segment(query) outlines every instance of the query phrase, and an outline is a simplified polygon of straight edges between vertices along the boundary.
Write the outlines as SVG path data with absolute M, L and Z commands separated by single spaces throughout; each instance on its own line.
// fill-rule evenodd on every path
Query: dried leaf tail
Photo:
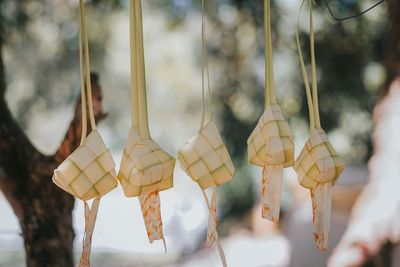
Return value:
M 331 183 L 319 183 L 315 189 L 310 190 L 312 200 L 313 214 L 313 223 L 312 227 L 315 241 L 317 247 L 324 251 L 328 249 L 328 246 L 330 234 L 330 225 L 331 205 L 332 191 L 332 187 Z
M 83 241 L 83 247 L 82 254 L 78 267 L 90 267 L 90 257 L 91 249 L 92 237 L 96 220 L 97 216 L 98 209 L 100 201 L 101 196 L 97 196 L 94 200 L 90 209 L 86 201 L 84 202 L 85 206 L 85 231 Z
M 163 240 L 165 252 L 167 252 L 166 244 L 162 229 L 162 223 L 160 205 L 160 199 L 158 190 L 153 192 L 144 194 L 139 196 L 139 201 L 140 203 L 146 229 L 150 243 L 153 243 L 154 240 L 159 240 L 159 239 Z
M 210 246 L 215 242 L 216 242 L 221 261 L 223 266 L 225 267 L 227 266 L 226 259 L 218 234 L 217 229 L 217 222 L 216 203 L 218 187 L 219 186 L 216 186 L 213 193 L 212 198 L 210 203 L 206 194 L 204 190 L 202 188 L 203 195 L 207 204 L 210 213 L 209 215 L 209 219 L 207 235 L 207 245 Z
M 261 198 L 262 200 L 262 217 L 269 220 L 276 223 L 279 219 L 280 207 L 280 203 L 282 191 L 283 175 L 283 165 L 265 165 L 263 169 L 262 186 Z

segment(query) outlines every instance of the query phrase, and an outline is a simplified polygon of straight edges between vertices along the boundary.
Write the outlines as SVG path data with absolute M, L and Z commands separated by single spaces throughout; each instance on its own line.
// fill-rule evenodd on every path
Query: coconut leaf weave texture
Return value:
M 157 143 L 151 139 L 145 140 L 141 139 L 137 127 L 133 126 L 130 131 L 121 163 L 120 170 L 118 174 L 118 178 L 123 188 L 124 192 L 127 197 L 139 196 L 139 195 L 167 189 L 173 187 L 173 172 L 175 163 L 175 159 L 167 153 L 163 151 Z
M 315 189 L 318 183 L 332 183 L 333 186 L 344 169 L 345 163 L 338 155 L 330 143 L 326 134 L 322 128 L 315 128 L 312 132 L 295 163 L 294 168 L 298 175 L 299 183 L 304 187 L 312 189 Z
M 223 143 L 219 133 L 213 121 L 209 121 L 201 131 L 185 143 L 183 147 L 179 150 L 178 155 L 182 169 L 195 181 L 199 184 L 202 189 L 206 189 L 215 186 L 220 185 L 227 182 L 233 178 L 234 167 L 226 147 Z
M 281 109 L 278 104 L 269 104 L 264 112 L 255 128 L 249 137 L 247 142 L 248 144 L 248 154 L 249 162 L 252 164 L 263 167 L 265 165 L 283 165 L 284 168 L 292 166 L 294 162 L 294 138 L 291 132 L 288 124 L 284 117 Z
M 98 196 L 103 196 L 117 186 L 116 174 L 114 169 L 115 165 L 110 150 L 107 149 L 99 133 L 94 129 L 89 135 L 83 145 L 80 146 L 63 161 L 54 172 L 53 180 L 59 187 L 80 199 L 84 200 L 88 200 Z

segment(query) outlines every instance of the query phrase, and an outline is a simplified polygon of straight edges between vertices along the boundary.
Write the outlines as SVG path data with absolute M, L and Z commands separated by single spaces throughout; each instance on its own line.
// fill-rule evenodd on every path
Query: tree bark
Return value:
M 5 74 L 2 58 L 0 54 L 0 189 L 12 207 L 20 223 L 24 240 L 27 266 L 74 266 L 72 241 L 74 237 L 72 222 L 72 211 L 74 204 L 74 198 L 69 194 L 58 188 L 52 181 L 53 170 L 79 145 L 81 133 L 81 105 L 79 100 L 75 109 L 75 114 L 63 141 L 55 154 L 50 156 L 42 155 L 32 144 L 12 116 L 4 98 L 5 88 Z M 101 94 L 96 75 L 92 75 L 92 84 L 93 103 L 97 121 L 104 117 L 101 106 Z

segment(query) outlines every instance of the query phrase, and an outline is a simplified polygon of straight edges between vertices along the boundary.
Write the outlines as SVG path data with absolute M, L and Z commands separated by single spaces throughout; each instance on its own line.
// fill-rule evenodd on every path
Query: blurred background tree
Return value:
M 59 0 L 36 1 L 32 0 L 2 0 L 0 4 L 2 53 L 5 69 L 2 84 L 6 102 L 18 124 L 39 151 L 47 155 L 53 154 L 58 148 L 73 115 L 73 106 L 79 90 L 77 13 L 75 1 Z M 251 213 L 259 198 L 259 172 L 247 164 L 247 138 L 263 111 L 264 91 L 264 42 L 262 1 L 224 0 L 220 1 L 206 1 L 207 27 L 207 43 L 216 118 L 236 167 L 235 179 L 222 187 L 220 203 L 222 220 L 219 227 L 222 235 L 228 235 L 238 226 L 252 230 Z M 359 18 L 339 23 L 330 16 L 322 1 L 316 1 L 315 10 L 316 51 L 321 121 L 338 153 L 343 156 L 349 166 L 365 166 L 373 151 L 371 133 L 373 126 L 372 111 L 380 96 L 385 94 L 390 83 L 398 73 L 398 69 L 384 66 L 385 57 L 391 44 L 400 38 L 393 31 L 389 37 L 389 25 L 394 24 L 399 17 L 387 15 L 388 4 L 396 11 L 400 8 L 389 0 Z M 149 96 L 150 126 L 157 140 L 173 154 L 196 129 L 200 104 L 200 1 L 184 0 L 146 0 L 144 6 L 145 47 Z M 129 77 L 127 17 L 129 0 L 93 0 L 87 2 L 87 19 L 92 69 L 99 73 L 103 90 L 104 109 L 108 116 L 100 127 L 116 158 L 120 158 L 129 126 Z M 306 138 L 308 130 L 308 114 L 305 95 L 299 67 L 294 37 L 300 0 L 272 1 L 272 33 L 277 95 L 294 133 L 298 152 Z M 375 2 L 371 1 L 338 0 L 328 1 L 336 15 L 340 17 L 358 13 Z M 283 216 L 293 209 L 295 200 L 288 185 L 282 203 Z M 300 19 L 302 48 L 308 47 L 308 20 L 303 15 Z M 180 249 L 185 253 L 191 253 L 201 246 L 203 234 L 192 247 Z M 387 62 L 391 66 L 398 66 L 398 57 L 391 56 L 394 62 Z M 309 59 L 309 51 L 304 49 L 305 57 Z M 175 179 L 177 184 L 184 183 L 179 179 Z

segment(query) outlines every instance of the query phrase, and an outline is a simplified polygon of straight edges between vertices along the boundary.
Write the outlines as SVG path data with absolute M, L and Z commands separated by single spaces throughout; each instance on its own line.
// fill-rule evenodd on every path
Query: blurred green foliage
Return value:
M 214 110 L 223 135 L 238 171 L 235 179 L 223 187 L 225 215 L 235 217 L 243 216 L 253 205 L 258 193 L 254 187 L 251 172 L 247 165 L 247 138 L 263 111 L 264 99 L 264 56 L 263 1 L 223 0 L 219 1 L 207 1 L 207 43 L 214 98 Z M 371 155 L 372 110 L 379 97 L 379 91 L 385 79 L 385 72 L 382 64 L 385 53 L 385 40 L 387 32 L 387 18 L 384 4 L 359 18 L 339 23 L 332 18 L 321 1 L 315 1 L 316 52 L 321 119 L 324 129 L 331 135 L 333 143 L 349 164 L 365 164 Z M 75 3 L 61 0 L 44 1 L 26 0 L 2 0 L 0 4 L 3 38 L 5 44 L 7 77 L 10 82 L 7 90 L 22 90 L 21 96 L 12 103 L 11 108 L 23 128 L 27 128 L 31 112 L 37 109 L 51 109 L 57 106 L 70 105 L 77 94 L 74 81 L 78 81 L 77 62 L 77 31 Z M 282 0 L 272 2 L 272 31 L 276 84 L 278 98 L 300 143 L 304 141 L 308 128 L 308 113 L 303 82 L 301 78 L 295 43 L 295 32 L 300 1 Z M 106 26 L 114 19 L 112 14 L 127 8 L 129 0 L 93 0 L 87 2 L 87 10 L 91 59 L 93 67 L 104 64 L 107 45 L 112 29 Z M 148 9 L 162 9 L 168 19 L 168 28 L 171 33 L 192 15 L 200 12 L 200 1 L 186 0 L 146 0 Z M 337 0 L 329 2 L 338 17 L 358 13 L 372 1 Z M 309 58 L 308 23 L 306 16 L 300 18 L 302 47 L 307 60 Z M 197 67 L 200 63 L 200 43 L 194 52 L 199 53 Z

